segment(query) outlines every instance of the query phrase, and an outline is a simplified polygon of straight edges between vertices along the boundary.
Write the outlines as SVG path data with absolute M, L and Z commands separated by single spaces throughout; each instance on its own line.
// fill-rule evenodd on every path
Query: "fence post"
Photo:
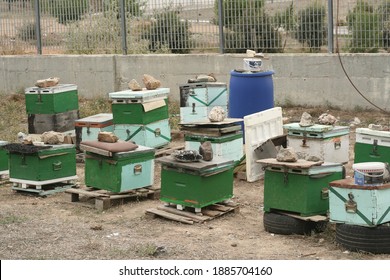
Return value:
M 328 0 L 328 51 L 329 53 L 333 53 L 334 51 L 334 44 L 333 27 L 334 23 L 333 22 L 333 0 Z M 337 27 L 337 22 L 336 24 L 336 29 Z
M 36 27 L 36 31 L 37 49 L 37 53 L 41 55 L 42 55 L 42 51 L 41 34 L 40 17 L 40 9 L 39 0 L 35 0 L 35 17 Z
M 224 52 L 225 43 L 224 42 L 223 22 L 223 0 L 218 0 L 218 19 L 220 44 L 220 53 L 223 54 Z
M 121 29 L 122 47 L 123 55 L 127 55 L 127 40 L 126 23 L 126 19 L 125 6 L 125 2 L 124 0 L 120 0 L 119 2 L 120 6 L 121 22 Z

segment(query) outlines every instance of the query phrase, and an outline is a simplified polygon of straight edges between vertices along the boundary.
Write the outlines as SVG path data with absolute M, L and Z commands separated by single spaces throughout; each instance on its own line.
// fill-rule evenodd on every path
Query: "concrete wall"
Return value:
M 61 78 L 60 83 L 77 84 L 80 97 L 90 98 L 99 96 L 106 97 L 111 92 L 127 89 L 127 83 L 134 78 L 142 84 L 142 74 L 149 74 L 161 80 L 163 86 L 171 89 L 171 100 L 179 100 L 179 85 L 186 84 L 188 80 L 199 74 L 214 73 L 219 81 L 229 83 L 231 70 L 243 67 L 243 55 L 229 54 L 165 55 L 79 55 L 59 56 L 55 55 L 35 56 L 0 56 L 0 93 L 23 92 L 25 88 L 33 86 L 36 80 L 55 76 Z M 343 71 L 337 54 L 269 54 L 269 60 L 264 60 L 264 69 L 273 70 L 274 94 L 275 103 L 279 105 L 324 105 L 352 109 L 359 107 L 366 108 L 374 108 L 369 102 L 364 99 L 350 83 Z M 368 100 L 384 109 L 390 109 L 390 54 L 343 54 L 341 59 L 348 75 L 358 89 Z

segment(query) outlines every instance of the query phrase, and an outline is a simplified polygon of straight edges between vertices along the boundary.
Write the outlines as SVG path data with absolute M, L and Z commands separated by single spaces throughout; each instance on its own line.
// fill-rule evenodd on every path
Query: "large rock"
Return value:
M 324 113 L 319 116 L 318 121 L 319 124 L 328 125 L 333 125 L 337 122 L 337 118 L 332 115 L 328 113 Z
M 45 132 L 41 135 L 42 141 L 46 144 L 54 145 L 57 144 L 63 144 L 64 142 L 65 135 L 63 133 L 52 131 L 48 131 L 50 132 Z

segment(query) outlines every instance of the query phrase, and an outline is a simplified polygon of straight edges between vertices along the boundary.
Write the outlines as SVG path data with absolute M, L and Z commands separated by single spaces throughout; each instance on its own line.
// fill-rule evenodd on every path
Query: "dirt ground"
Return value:
M 377 260 L 390 259 L 390 255 L 373 254 L 360 252 L 350 252 L 336 243 L 334 225 L 330 223 L 324 232 L 308 236 L 296 235 L 280 235 L 267 233 L 263 227 L 263 180 L 252 183 L 234 178 L 234 196 L 232 200 L 240 205 L 239 212 L 226 214 L 208 222 L 190 225 L 160 218 L 154 218 L 146 215 L 144 210 L 162 205 L 160 200 L 139 199 L 99 212 L 91 202 L 71 202 L 71 195 L 67 193 L 59 193 L 45 197 L 39 197 L 13 191 L 5 179 L 0 187 L 0 259 L 42 260 L 40 259 L 113 260 L 136 259 L 171 260 L 179 259 L 186 260 L 321 260 Z M 339 118 L 339 125 L 350 125 L 356 116 L 362 121 L 358 126 L 366 127 L 370 123 L 388 125 L 388 115 L 372 111 L 350 112 L 335 109 L 328 112 Z M 284 117 L 292 121 L 298 121 L 303 111 L 309 112 L 314 118 L 327 109 L 321 108 L 283 108 Z M 79 185 L 83 184 L 84 173 L 83 164 L 78 162 Z M 351 153 L 350 157 L 353 162 L 354 127 L 352 125 L 350 135 Z M 155 185 L 160 185 L 160 166 L 156 162 Z M 181 144 L 181 140 L 176 140 L 175 144 Z

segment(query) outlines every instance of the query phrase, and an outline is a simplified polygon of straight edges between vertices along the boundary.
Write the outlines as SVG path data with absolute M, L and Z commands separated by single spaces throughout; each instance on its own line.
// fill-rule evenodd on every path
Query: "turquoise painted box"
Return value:
M 185 135 L 185 150 L 195 150 L 199 151 L 199 148 L 202 143 L 210 140 L 213 152 L 213 157 L 218 158 L 223 158 L 237 162 L 243 158 L 244 154 L 243 137 L 243 132 L 234 133 L 218 137 L 205 136 L 195 135 Z
M 354 163 L 367 162 L 383 162 L 390 163 L 390 131 L 382 131 L 374 130 L 367 128 L 356 128 L 356 139 L 354 149 Z
M 106 156 L 92 152 L 86 150 L 85 163 L 85 183 L 87 186 L 106 190 L 117 193 L 145 187 L 153 186 L 154 180 L 154 160 L 155 150 L 152 148 L 142 146 L 138 146 L 138 148 L 134 150 L 126 152 L 121 152 L 113 153 L 112 156 Z
M 25 88 L 25 96 L 26 110 L 27 114 L 56 114 L 79 109 L 78 98 L 78 93 L 77 86 L 72 84 L 60 84 L 53 87 L 42 88 L 36 87 Z
M 98 114 L 79 119 L 75 121 L 75 128 L 81 130 L 80 137 L 82 139 L 77 139 L 77 143 L 80 143 L 82 141 L 97 140 L 99 132 L 113 132 L 113 115 L 110 113 L 100 113 Z
M 330 188 L 329 199 L 329 216 L 331 222 L 370 227 L 374 227 L 378 225 L 390 222 L 390 184 L 386 184 L 373 186 L 367 186 L 356 185 L 353 178 L 348 178 L 346 179 L 333 181 L 329 183 Z
M 213 107 L 218 106 L 222 107 L 226 111 L 226 115 L 228 115 L 228 101 L 229 97 L 228 92 L 228 88 L 226 83 L 212 82 L 207 82 L 203 83 L 192 83 L 184 84 L 179 86 L 180 94 L 180 122 L 190 122 L 205 119 Z
M 326 215 L 329 209 L 329 183 L 335 180 L 344 178 L 344 171 L 343 166 L 339 163 L 319 163 L 302 160 L 295 162 L 279 162 L 274 158 L 259 160 L 257 161 L 262 164 L 265 169 L 264 182 L 264 212 L 281 211 L 292 212 L 301 216 Z
M 169 121 L 169 119 L 162 120 L 145 125 L 129 124 L 115 124 L 114 126 L 113 133 L 120 139 L 126 141 L 131 141 L 139 145 L 149 147 L 156 148 L 168 145 L 171 140 L 171 131 Z
M 9 171 L 10 181 L 24 180 L 36 182 L 55 180 L 63 178 L 68 178 L 76 176 L 76 152 L 75 145 L 68 144 L 36 146 L 32 145 L 17 144 L 9 148 L 7 148 L 9 153 Z
M 0 176 L 7 173 L 8 175 L 8 153 L 5 149 L 1 148 L 9 142 L 6 141 L 0 141 Z
M 233 169 L 234 165 L 233 161 L 224 159 L 214 160 L 207 162 L 202 160 L 198 162 L 182 162 L 176 161 L 172 156 L 167 156 L 156 159 L 156 162 L 161 163 L 161 187 L 160 200 L 165 202 L 183 206 L 191 207 L 199 209 L 213 204 L 227 200 L 233 197 Z

